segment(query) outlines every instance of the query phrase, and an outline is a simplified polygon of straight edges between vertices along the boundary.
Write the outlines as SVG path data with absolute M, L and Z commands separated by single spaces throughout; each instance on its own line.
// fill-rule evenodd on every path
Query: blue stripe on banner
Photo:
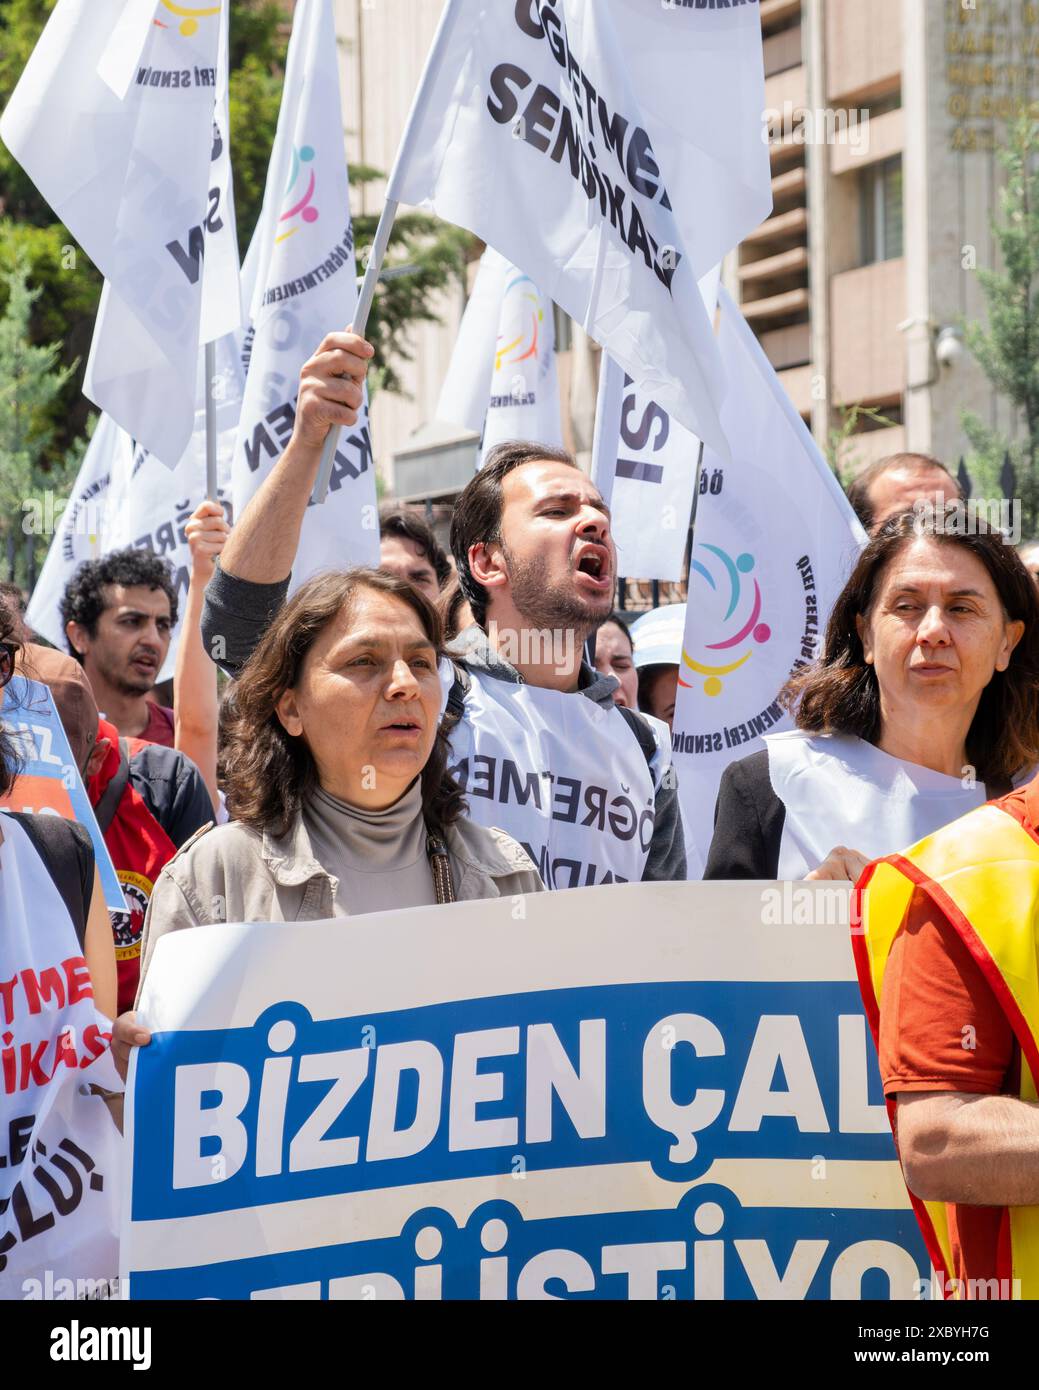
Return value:
M 891 1160 L 895 1156 L 888 1124 L 847 1127 L 846 1115 L 884 1103 L 871 1042 L 856 1065 L 840 1043 L 841 1016 L 863 1017 L 856 983 L 697 982 L 605 986 L 497 996 L 352 1018 L 313 1021 L 302 1004 L 287 999 L 266 1009 L 251 1028 L 159 1033 L 139 1052 L 135 1109 L 133 1216 L 138 1221 L 179 1218 L 310 1198 L 501 1173 L 519 1150 L 530 1171 L 644 1161 L 662 1179 L 687 1182 L 703 1176 L 715 1159 L 864 1160 Z M 581 1106 L 557 1093 L 532 1128 L 532 1097 L 556 1067 L 588 1074 L 602 1058 L 602 1109 L 591 1124 Z M 422 1094 L 414 1057 L 381 1078 L 388 1091 L 373 1107 L 375 1074 L 401 1052 L 401 1044 L 419 1045 L 424 1056 Z M 483 1097 L 461 1139 L 454 1109 L 474 1065 Z M 386 1150 L 386 1131 L 412 1129 L 416 1139 L 391 1156 Z M 175 1151 L 183 1164 L 178 1178 L 172 1169 Z
M 927 1279 L 929 1264 L 911 1211 L 743 1207 L 726 1188 L 707 1183 L 686 1193 L 669 1209 L 530 1220 L 512 1202 L 494 1201 L 480 1205 L 460 1228 L 445 1210 L 429 1205 L 414 1212 L 398 1237 L 290 1251 L 196 1267 L 130 1273 L 134 1299 L 248 1299 L 254 1296 L 323 1299 L 482 1299 L 550 1296 L 583 1299 L 663 1298 L 667 1300 L 714 1299 L 889 1299 L 892 1268 L 896 1266 L 909 1285 Z

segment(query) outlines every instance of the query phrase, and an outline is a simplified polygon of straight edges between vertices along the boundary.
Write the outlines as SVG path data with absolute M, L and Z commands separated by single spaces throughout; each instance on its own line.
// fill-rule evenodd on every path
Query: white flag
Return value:
M 255 263 L 256 284 L 246 342 L 249 360 L 241 422 L 233 459 L 232 488 L 236 515 L 240 515 L 284 450 L 293 429 L 300 370 L 328 332 L 347 329 L 357 302 L 355 259 L 339 89 L 337 50 L 331 0 L 300 0 L 295 9 L 278 127 L 267 180 L 263 209 L 248 260 Z M 307 509 L 293 572 L 293 589 L 322 569 L 379 563 L 379 535 L 374 469 L 366 402 L 355 427 L 341 431 L 325 504 Z
M 727 463 L 705 451 L 703 473 L 710 481 L 697 506 L 686 622 L 673 731 L 673 750 L 687 840 L 688 878 L 701 878 L 712 834 L 714 809 L 721 775 L 728 763 L 762 748 L 761 734 L 791 726 L 776 700 L 790 674 L 817 657 L 829 612 L 866 538 L 837 481 L 730 295 L 720 290 L 719 349 L 731 387 L 721 416 L 733 455 Z
M 233 329 L 240 320 L 236 247 L 227 153 L 226 96 L 228 0 L 192 10 L 165 0 L 59 0 L 0 121 L 3 141 L 106 279 L 87 375 L 86 393 L 143 444 L 172 466 L 185 450 L 193 427 L 198 346 Z M 200 326 L 205 296 L 206 324 Z
M 591 475 L 612 511 L 611 527 L 618 554 L 618 573 L 627 577 L 676 581 L 682 577 L 701 441 L 677 422 L 604 352 L 601 363 Z M 720 265 L 700 280 L 700 292 L 709 317 L 713 323 L 720 279 Z
M 197 407 L 194 416 L 195 430 L 181 459 L 172 471 L 140 446 L 135 451 L 131 439 L 107 414 L 100 417 L 67 504 L 41 516 L 42 525 L 55 533 L 25 615 L 29 626 L 63 651 L 68 649 L 59 607 L 66 587 L 81 563 L 133 545 L 165 557 L 172 566 L 180 611 L 165 662 L 157 680 L 172 678 L 192 560 L 185 532 L 187 520 L 206 496 L 206 452 L 203 353 L 199 354 L 196 383 Z M 218 498 L 231 522 L 230 489 L 231 458 L 241 405 L 243 380 L 238 335 L 231 334 L 217 343 L 214 393 L 216 400 Z
M 768 151 L 761 137 L 763 70 L 759 14 L 753 5 L 713 9 L 630 0 L 555 0 L 551 3 L 504 5 L 500 0 L 448 0 L 387 191 L 389 198 L 422 206 L 473 231 L 531 277 L 543 295 L 568 312 L 669 414 L 725 452 L 718 416 L 724 385 L 709 324 L 695 282 L 766 215 L 772 203 Z
M 489 247 L 484 253 L 458 335 L 437 411 L 438 418 L 482 433 L 481 467 L 492 447 L 507 440 L 533 441 L 556 446 L 563 444 L 555 348 L 553 306 L 540 293 L 530 278 Z

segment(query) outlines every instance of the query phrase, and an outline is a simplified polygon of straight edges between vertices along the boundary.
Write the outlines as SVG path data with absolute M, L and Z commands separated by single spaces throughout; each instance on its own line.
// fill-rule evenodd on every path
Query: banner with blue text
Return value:
M 713 883 L 629 884 L 364 916 L 347 923 L 202 927 L 160 939 L 139 1006 L 154 1040 L 133 1059 L 127 1125 L 134 1173 L 124 1215 L 122 1263 L 133 1298 L 312 1299 L 908 1299 L 920 1296 L 930 1268 L 897 1164 L 851 957 L 847 887 Z

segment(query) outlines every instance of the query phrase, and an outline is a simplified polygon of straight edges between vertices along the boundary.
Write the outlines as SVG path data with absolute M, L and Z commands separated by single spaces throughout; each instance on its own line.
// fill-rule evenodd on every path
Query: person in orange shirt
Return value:
M 905 1179 L 946 1296 L 977 1298 L 1035 1297 L 1039 1288 L 1039 1262 L 1031 1256 L 1039 1226 L 1039 1109 L 1032 1077 L 1039 1077 L 1039 1010 L 1029 1004 L 1039 993 L 1036 941 L 1039 901 L 1039 779 L 969 814 L 906 852 L 870 866 L 860 880 L 864 934 L 855 941 L 860 981 L 878 1045 L 880 1069 Z

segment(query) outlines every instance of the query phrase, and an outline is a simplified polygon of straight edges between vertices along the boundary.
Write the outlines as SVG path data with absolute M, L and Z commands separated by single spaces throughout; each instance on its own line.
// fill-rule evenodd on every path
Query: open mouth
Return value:
M 418 733 L 420 730 L 420 725 L 414 721 L 401 720 L 382 726 L 384 731 L 404 733 Z
M 606 583 L 609 578 L 609 559 L 608 552 L 603 547 L 595 546 L 586 549 L 581 553 L 577 561 L 577 572 L 588 576 L 599 583 Z

